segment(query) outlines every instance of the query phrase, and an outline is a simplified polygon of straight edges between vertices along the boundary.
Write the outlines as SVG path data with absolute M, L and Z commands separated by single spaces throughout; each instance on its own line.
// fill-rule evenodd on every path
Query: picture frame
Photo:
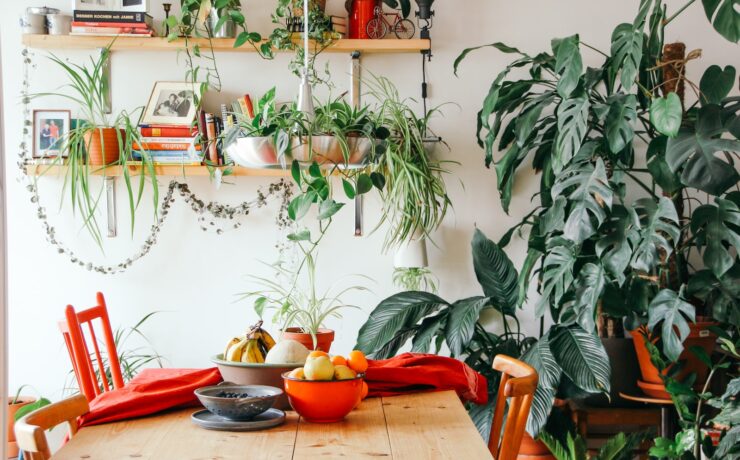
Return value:
M 74 10 L 93 11 L 114 11 L 119 9 L 119 4 L 121 4 L 123 0 L 72 0 Z
M 118 0 L 118 9 L 122 11 L 149 13 L 150 0 Z
M 62 147 L 64 143 L 63 139 L 68 136 L 71 129 L 71 110 L 35 109 L 33 112 L 33 139 L 32 158 L 46 158 L 67 157 L 68 153 Z
M 190 126 L 195 118 L 196 108 L 192 84 L 188 82 L 175 82 L 159 81 L 154 84 L 152 92 L 142 115 L 141 125 Z

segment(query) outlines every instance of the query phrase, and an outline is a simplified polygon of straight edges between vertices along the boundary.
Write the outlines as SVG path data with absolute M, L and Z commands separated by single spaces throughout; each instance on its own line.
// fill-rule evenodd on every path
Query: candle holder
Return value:
M 169 36 L 169 24 L 167 20 L 168 20 L 172 4 L 170 3 L 163 3 L 162 5 L 165 12 L 165 36 Z

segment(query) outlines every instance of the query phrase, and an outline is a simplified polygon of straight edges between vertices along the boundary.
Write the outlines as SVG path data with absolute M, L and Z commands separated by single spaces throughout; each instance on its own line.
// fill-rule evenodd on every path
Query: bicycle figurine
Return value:
M 369 21 L 366 27 L 367 35 L 372 39 L 383 39 L 391 29 L 399 39 L 412 39 L 415 33 L 415 26 L 411 20 L 402 18 L 401 14 L 397 11 L 390 13 L 384 12 L 382 6 L 376 6 L 374 10 L 374 18 Z M 391 20 L 387 19 L 391 16 Z

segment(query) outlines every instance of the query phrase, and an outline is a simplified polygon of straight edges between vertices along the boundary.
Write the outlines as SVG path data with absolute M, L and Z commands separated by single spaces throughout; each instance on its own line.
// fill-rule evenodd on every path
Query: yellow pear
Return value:
M 320 356 L 315 358 L 309 358 L 306 362 L 304 369 L 305 378 L 308 380 L 331 380 L 334 376 L 334 366 L 328 357 L 324 356 Z
M 340 380 L 353 379 L 357 377 L 357 375 L 355 371 L 344 365 L 336 365 L 334 369 L 334 377 L 336 380 Z
M 291 371 L 288 375 L 288 377 L 302 380 L 305 379 L 304 367 L 300 367 Z

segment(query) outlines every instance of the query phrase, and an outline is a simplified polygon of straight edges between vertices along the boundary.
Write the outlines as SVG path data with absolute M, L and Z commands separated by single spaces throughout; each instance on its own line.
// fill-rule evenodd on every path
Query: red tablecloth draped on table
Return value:
M 390 396 L 425 391 L 455 390 L 462 399 L 479 404 L 484 404 L 488 401 L 487 379 L 461 361 L 451 358 L 429 354 L 405 353 L 398 356 L 384 360 L 368 360 L 369 365 L 366 375 L 365 380 L 369 388 L 369 396 Z
M 172 408 L 194 405 L 199 402 L 193 392 L 198 388 L 217 384 L 223 380 L 217 368 L 201 369 L 163 369 L 153 368 L 143 370 L 122 388 L 109 391 L 102 394 L 90 402 L 90 412 L 81 417 L 79 426 L 87 426 L 134 418 L 154 414 Z

